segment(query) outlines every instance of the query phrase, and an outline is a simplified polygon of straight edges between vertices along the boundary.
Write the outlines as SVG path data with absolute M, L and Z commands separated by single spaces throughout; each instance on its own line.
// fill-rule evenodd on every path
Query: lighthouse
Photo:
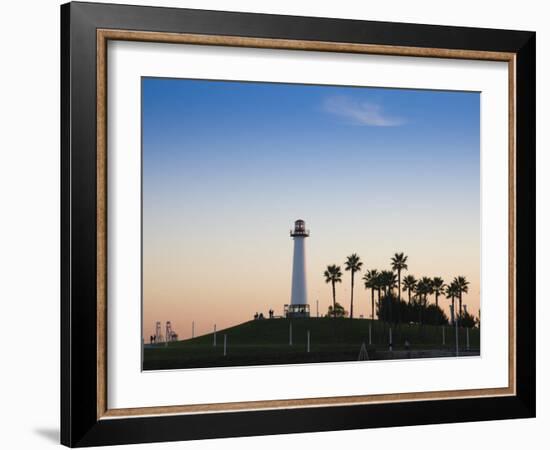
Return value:
M 293 238 L 294 244 L 291 297 L 290 305 L 285 305 L 285 309 L 286 317 L 290 318 L 301 317 L 309 317 L 309 305 L 307 301 L 306 263 L 305 260 L 305 240 L 309 235 L 309 231 L 305 227 L 305 220 L 295 220 L 294 229 L 290 231 L 290 236 Z

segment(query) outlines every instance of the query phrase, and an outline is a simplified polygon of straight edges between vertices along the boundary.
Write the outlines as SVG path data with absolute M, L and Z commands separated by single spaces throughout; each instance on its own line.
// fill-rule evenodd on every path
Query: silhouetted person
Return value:
M 408 339 L 406 339 L 404 343 L 405 349 L 408 353 L 408 355 L 406 355 L 410 358 L 411 357 L 410 350 L 410 343 Z

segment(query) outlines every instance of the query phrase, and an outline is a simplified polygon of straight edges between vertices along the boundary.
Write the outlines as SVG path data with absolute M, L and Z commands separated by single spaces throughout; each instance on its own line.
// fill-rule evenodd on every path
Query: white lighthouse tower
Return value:
M 309 317 L 309 305 L 307 301 L 306 266 L 305 259 L 305 240 L 309 235 L 309 230 L 305 229 L 305 220 L 295 220 L 294 229 L 289 232 L 294 241 L 293 267 L 292 272 L 292 281 L 291 300 L 290 305 L 285 305 L 286 316 L 290 318 L 297 317 Z

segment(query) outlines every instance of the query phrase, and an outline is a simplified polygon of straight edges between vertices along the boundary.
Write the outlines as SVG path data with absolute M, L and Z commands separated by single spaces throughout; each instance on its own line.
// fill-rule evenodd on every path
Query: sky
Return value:
M 480 93 L 224 81 L 142 78 L 143 250 L 143 336 L 154 334 L 155 322 L 170 320 L 180 339 L 190 338 L 193 321 L 196 335 L 212 332 L 215 323 L 218 330 L 252 319 L 255 312 L 282 314 L 284 304 L 290 303 L 293 242 L 288 232 L 296 219 L 303 219 L 312 233 L 306 241 L 306 267 L 309 302 L 314 316 L 318 300 L 320 314 L 324 314 L 332 301 L 330 287 L 322 277 L 327 264 L 343 265 L 347 255 L 358 253 L 366 269 L 390 270 L 390 259 L 395 252 L 408 254 L 408 273 L 417 276 L 440 276 L 446 281 L 463 274 L 470 282 L 470 291 L 462 300 L 477 317 L 479 306 L 480 252 Z M 370 316 L 370 293 L 356 280 L 354 299 L 355 316 Z M 345 271 L 342 283 L 337 286 L 337 300 L 349 310 L 350 274 Z M 447 314 L 449 301 L 440 298 Z

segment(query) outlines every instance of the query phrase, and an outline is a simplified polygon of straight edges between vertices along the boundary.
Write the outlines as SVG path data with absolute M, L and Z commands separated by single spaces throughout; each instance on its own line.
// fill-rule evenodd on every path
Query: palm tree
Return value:
M 434 277 L 432 281 L 432 286 L 433 292 L 435 295 L 435 299 L 436 307 L 438 307 L 438 296 L 444 293 L 445 286 L 444 281 L 441 277 Z
M 423 305 L 426 306 L 427 302 L 428 301 L 427 296 L 433 293 L 433 282 L 431 278 L 423 276 L 418 282 L 417 285 L 417 291 L 419 287 L 421 292 L 420 292 L 423 296 Z
M 345 264 L 345 271 L 351 271 L 351 290 L 350 313 L 350 319 L 353 319 L 353 302 L 354 280 L 354 273 L 360 271 L 363 264 L 360 260 L 360 257 L 355 253 L 347 257 Z
M 417 283 L 417 281 L 414 276 L 409 274 L 409 275 L 405 276 L 402 283 L 402 290 L 408 292 L 408 304 L 412 303 L 411 302 L 411 291 L 414 291 Z
M 392 270 L 397 271 L 398 283 L 398 287 L 402 286 L 401 285 L 401 271 L 409 269 L 406 263 L 408 257 L 402 252 L 400 253 L 395 253 L 391 260 L 392 266 Z M 399 303 L 401 300 L 401 295 L 400 293 L 401 291 L 399 287 L 398 292 L 398 297 Z
M 333 265 L 329 265 L 324 273 L 326 283 L 331 283 L 332 285 L 333 307 L 333 311 L 337 310 L 336 309 L 335 288 L 335 284 L 342 281 L 342 274 L 340 266 Z
M 418 280 L 415 290 L 416 296 L 418 300 L 419 312 L 419 322 L 422 323 L 422 314 L 423 308 L 425 308 L 427 304 L 427 296 L 433 292 L 432 285 L 432 280 L 428 277 L 424 276 Z
M 445 291 L 446 298 L 450 298 L 452 302 L 451 307 L 451 325 L 454 325 L 455 317 L 455 299 L 458 295 L 458 289 L 457 285 L 454 280 L 451 284 L 446 286 Z
M 388 270 L 383 270 L 380 274 L 378 279 L 381 286 L 384 290 L 384 296 L 388 302 L 389 310 L 389 321 L 391 322 L 393 321 L 392 300 L 388 298 L 388 293 L 389 295 L 396 284 L 396 275 L 392 271 Z
M 396 285 L 396 275 L 392 271 L 388 270 L 382 270 L 379 277 L 379 282 L 381 286 L 384 291 L 384 295 L 387 296 L 392 290 Z
M 371 319 L 374 320 L 374 293 L 376 289 L 379 289 L 378 276 L 380 275 L 376 269 L 372 269 L 367 271 L 367 272 L 363 277 L 364 284 L 366 289 L 371 289 Z
M 462 276 L 458 276 L 452 281 L 456 284 L 459 302 L 459 311 L 458 316 L 461 317 L 462 315 L 462 294 L 464 293 L 468 293 L 468 285 L 470 284 L 466 279 L 466 277 Z
M 381 295 L 382 283 L 382 277 L 381 273 L 378 273 L 374 281 L 377 291 L 378 296 L 377 297 L 377 301 L 379 308 L 380 306 Z

